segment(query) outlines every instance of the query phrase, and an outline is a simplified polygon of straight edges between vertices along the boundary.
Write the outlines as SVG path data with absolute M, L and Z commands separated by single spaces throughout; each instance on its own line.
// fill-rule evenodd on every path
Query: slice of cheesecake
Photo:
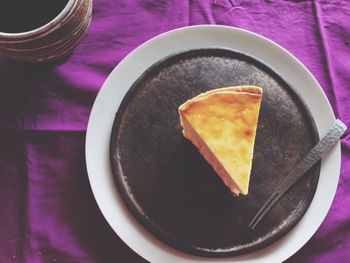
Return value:
M 229 87 L 212 90 L 199 95 L 187 101 L 179 107 L 180 120 L 183 128 L 183 135 L 193 143 L 206 160 L 213 168 L 228 188 L 236 195 L 242 194 L 246 195 L 248 192 L 254 145 L 260 106 L 262 95 L 262 88 L 254 86 L 239 86 L 235 87 Z

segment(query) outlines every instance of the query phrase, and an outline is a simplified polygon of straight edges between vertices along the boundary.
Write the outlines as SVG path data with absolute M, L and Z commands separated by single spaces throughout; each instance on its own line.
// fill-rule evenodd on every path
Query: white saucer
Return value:
M 89 178 L 93 193 L 102 212 L 111 227 L 128 246 L 141 256 L 151 262 L 280 262 L 284 261 L 301 248 L 314 234 L 324 219 L 332 203 L 338 184 L 341 156 L 340 143 L 322 159 L 321 169 L 318 186 L 312 203 L 301 221 L 286 235 L 271 245 L 255 252 L 236 257 L 222 258 L 203 258 L 189 255 L 171 248 L 155 238 L 136 221 L 127 209 L 117 190 L 110 167 L 109 147 L 111 130 L 116 112 L 125 94 L 137 78 L 151 65 L 161 59 L 171 54 L 189 49 L 215 47 L 231 49 L 251 56 L 268 65 L 284 79 L 307 104 L 315 121 L 321 138 L 335 119 L 333 111 L 325 94 L 311 73 L 292 55 L 288 51 L 269 40 L 252 32 L 232 27 L 209 25 L 203 25 L 180 28 L 160 35 L 146 42 L 137 48 L 118 64 L 107 79 L 100 91 L 93 106 L 89 121 L 86 138 L 86 161 Z

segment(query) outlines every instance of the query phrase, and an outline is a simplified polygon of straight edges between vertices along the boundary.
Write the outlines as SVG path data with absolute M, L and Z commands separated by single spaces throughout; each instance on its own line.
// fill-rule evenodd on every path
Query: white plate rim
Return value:
M 141 226 L 127 209 L 115 185 L 109 161 L 109 149 L 110 135 L 115 115 L 124 96 L 136 79 L 150 66 L 161 59 L 171 54 L 189 49 L 220 47 L 234 50 L 251 56 L 266 64 L 281 76 L 307 104 L 321 137 L 336 118 L 324 92 L 316 80 L 304 65 L 283 47 L 260 35 L 246 30 L 227 26 L 209 25 L 198 25 L 175 29 L 157 36 L 146 42 L 127 55 L 114 69 L 105 82 L 96 98 L 90 114 L 86 137 L 86 163 L 89 180 L 96 201 L 103 215 L 112 228 L 127 245 L 142 257 L 151 262 L 276 262 L 282 262 L 294 254 L 312 237 L 323 221 L 329 210 L 337 188 L 340 171 L 340 142 L 322 159 L 321 170 L 317 190 L 309 208 L 301 220 L 290 232 L 280 239 L 267 247 L 251 253 L 236 257 L 220 258 L 206 258 L 194 256 L 175 250 L 157 239 Z

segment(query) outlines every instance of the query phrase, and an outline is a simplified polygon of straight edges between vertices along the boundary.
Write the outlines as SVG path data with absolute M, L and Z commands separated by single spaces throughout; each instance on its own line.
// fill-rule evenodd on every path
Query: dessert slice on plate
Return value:
M 193 143 L 206 160 L 213 168 L 233 194 L 237 195 L 242 194 L 246 195 L 248 192 L 254 145 L 260 106 L 262 95 L 262 88 L 254 86 L 239 86 L 235 87 L 228 87 L 212 90 L 199 95 L 187 101 L 179 107 L 180 120 L 183 128 L 183 135 Z

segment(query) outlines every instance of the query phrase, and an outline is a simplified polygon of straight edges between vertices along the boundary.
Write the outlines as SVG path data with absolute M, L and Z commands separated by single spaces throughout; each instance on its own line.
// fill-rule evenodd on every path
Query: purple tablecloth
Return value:
M 337 116 L 350 127 L 350 5 L 345 1 L 300 0 L 290 1 L 267 1 L 219 0 L 196 1 L 136 0 L 95 0 L 92 23 L 87 34 L 70 57 L 64 60 L 48 64 L 29 64 L 16 62 L 0 56 L 0 248 L 0 262 L 139 262 L 143 261 L 122 242 L 109 226 L 98 209 L 89 185 L 84 156 L 84 146 L 87 123 L 92 104 L 103 82 L 114 67 L 132 50 L 145 41 L 165 31 L 184 26 L 198 24 L 225 24 L 250 30 L 269 38 L 286 48 L 304 63 L 315 76 L 325 91 Z M 289 262 L 350 262 L 350 137 L 348 132 L 342 141 L 342 163 L 340 180 L 336 196 L 328 216 L 314 236 Z

